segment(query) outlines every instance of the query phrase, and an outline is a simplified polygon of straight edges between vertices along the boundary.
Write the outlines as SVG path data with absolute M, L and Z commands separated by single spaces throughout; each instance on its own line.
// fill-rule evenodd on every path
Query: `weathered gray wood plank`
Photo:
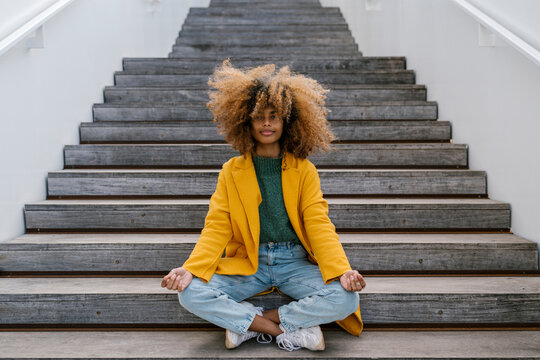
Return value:
M 143 122 L 103 122 L 81 123 L 80 130 L 81 144 L 102 143 L 123 143 L 130 142 L 135 143 L 139 142 L 152 143 L 187 143 L 200 142 L 225 143 L 225 139 L 218 132 L 217 126 L 211 121 L 193 121 L 185 120 L 177 123 Z M 386 121 L 382 120 L 374 121 L 331 121 L 331 129 L 339 142 L 354 142 L 395 141 L 438 142 L 450 140 L 450 122 L 434 121 Z
M 146 170 L 67 170 L 48 173 L 48 196 L 209 196 L 214 192 L 217 182 L 218 170 L 162 170 L 158 171 Z M 487 195 L 486 173 L 482 171 L 456 170 L 380 170 L 341 169 L 331 170 L 321 169 L 319 173 L 323 194 L 344 196 L 351 195 L 410 195 Z
M 312 60 L 306 59 L 291 60 L 274 58 L 273 62 L 278 68 L 287 65 L 292 71 L 301 72 L 329 70 L 399 70 L 405 69 L 406 61 L 405 57 L 363 57 L 354 59 L 338 60 L 330 56 L 325 59 L 316 59 Z M 209 59 L 148 58 L 123 58 L 123 71 L 165 71 L 170 70 L 196 71 L 212 72 L 215 66 L 221 64 L 221 62 L 215 62 Z M 267 58 L 256 58 L 234 61 L 233 65 L 239 67 L 256 66 L 269 63 Z M 230 36 L 223 34 L 224 38 L 228 38 Z
M 366 288 L 360 292 L 360 310 L 365 324 L 446 324 L 511 323 L 540 324 L 540 277 L 524 276 L 500 277 L 366 277 Z M 3 315 L 0 319 L 0 324 L 159 324 L 208 325 L 208 323 L 183 309 L 178 302 L 177 293 L 160 287 L 160 277 L 150 278 L 0 278 L 0 307 Z M 254 297 L 250 301 L 267 309 L 274 308 L 293 300 L 287 296 L 275 293 Z
M 337 73 L 319 72 L 307 73 L 310 77 L 320 82 L 324 85 L 329 84 L 349 85 L 380 84 L 414 84 L 415 80 L 413 70 L 370 70 L 368 71 L 358 71 L 347 73 L 345 71 Z M 115 73 L 114 77 L 115 81 L 115 85 L 120 86 L 138 87 L 145 86 L 161 87 L 182 86 L 206 86 L 210 74 L 183 74 L 179 75 L 169 74 L 151 74 L 147 75 L 128 72 L 124 71 Z
M 226 6 L 212 6 L 207 8 L 199 7 L 192 7 L 189 9 L 188 16 L 220 17 L 222 16 L 231 17 L 237 16 L 248 17 L 254 17 L 276 15 L 274 16 L 283 15 L 288 15 L 293 14 L 297 16 L 316 15 L 325 15 L 342 16 L 339 7 L 322 7 L 300 8 L 264 8 L 254 10 L 253 8 L 247 7 L 234 7 L 224 5 Z
M 191 103 L 199 103 L 206 104 L 209 100 L 208 89 L 199 89 L 175 87 L 128 87 L 113 86 L 104 88 L 104 95 L 105 103 L 112 104 L 120 104 L 135 103 L 139 104 L 146 103 L 158 104 L 171 103 L 178 105 L 184 102 Z M 327 94 L 326 105 L 352 105 L 359 102 L 372 101 L 426 101 L 426 90 L 425 86 L 419 85 L 357 85 L 355 89 L 333 89 Z
M 291 32 L 316 33 L 316 32 L 323 33 L 329 31 L 349 31 L 347 24 L 343 23 L 321 24 L 271 24 L 265 23 L 255 26 L 252 24 L 192 24 L 184 23 L 182 26 L 182 30 L 193 31 L 204 31 L 227 32 L 234 36 L 235 33 L 243 33 L 255 31 L 262 32 L 282 32 L 280 31 Z
M 157 104 L 94 104 L 93 109 L 94 121 L 184 121 L 213 120 L 213 115 L 207 108 L 199 104 L 190 105 L 186 104 L 179 105 Z M 359 102 L 353 105 L 333 105 L 327 106 L 329 112 L 327 120 L 437 120 L 437 102 L 395 101 L 387 102 Z
M 221 168 L 222 164 L 238 154 L 229 144 L 181 144 L 145 145 L 141 144 L 131 145 L 93 145 L 66 145 L 64 149 L 65 163 L 66 168 L 81 166 L 107 166 L 198 167 L 212 167 Z M 467 167 L 467 146 L 460 144 L 417 144 L 333 144 L 333 151 L 323 154 L 310 155 L 309 159 L 316 165 L 322 167 L 440 167 Z
M 219 47 L 228 46 L 238 47 L 245 46 L 262 46 L 264 45 L 272 47 L 281 45 L 284 46 L 323 46 L 346 45 L 355 45 L 354 37 L 350 36 L 347 37 L 343 36 L 335 38 L 329 37 L 317 37 L 311 36 L 282 38 L 284 37 L 266 37 L 262 38 L 246 37 L 230 37 L 226 38 L 220 37 L 212 37 L 202 38 L 199 36 L 193 36 L 189 37 L 184 35 L 177 38 L 175 45 L 183 46 L 208 46 L 212 47 L 219 46 Z M 359 48 L 355 47 L 353 48 L 357 50 Z
M 0 359 L 63 359 L 70 358 L 83 360 L 100 358 L 115 359 L 125 359 L 128 353 L 131 358 L 144 359 L 219 359 L 223 358 L 232 360 L 289 358 L 287 354 L 273 343 L 260 345 L 253 338 L 231 352 L 224 349 L 224 332 L 221 328 L 214 331 L 68 331 L 43 332 L 37 331 L 28 331 L 0 332 L 0 341 L 3 345 Z M 320 354 L 304 349 L 297 350 L 290 357 L 367 360 L 377 359 L 420 360 L 489 359 L 493 360 L 540 359 L 540 331 L 529 330 L 519 331 L 504 330 L 498 331 L 372 331 L 365 329 L 359 337 L 351 336 L 342 331 L 323 329 L 327 349 Z
M 510 226 L 510 204 L 487 199 L 398 199 L 328 199 L 330 218 L 338 230 L 381 229 L 389 230 L 424 229 L 448 229 L 465 230 L 469 229 L 508 230 Z M 144 229 L 201 230 L 208 210 L 208 200 L 184 199 L 179 200 L 50 200 L 26 204 L 24 209 L 26 229 Z
M 200 234 L 26 234 L 10 241 L 0 243 L 0 272 L 90 272 L 94 271 L 119 272 L 166 272 L 184 262 L 188 258 Z M 538 246 L 535 242 L 510 234 L 360 234 L 340 233 L 339 236 L 352 267 L 360 271 L 485 271 L 538 270 Z

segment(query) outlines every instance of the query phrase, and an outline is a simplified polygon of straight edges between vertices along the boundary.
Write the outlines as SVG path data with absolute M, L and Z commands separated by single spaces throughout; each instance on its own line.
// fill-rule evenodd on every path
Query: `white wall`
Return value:
M 451 121 L 453 143 L 469 145 L 469 166 L 471 170 L 486 170 L 488 178 L 488 195 L 492 199 L 508 202 L 511 206 L 511 229 L 515 234 L 540 243 L 540 140 L 540 68 L 516 50 L 499 39 L 494 47 L 479 47 L 478 42 L 478 24 L 451 0 L 381 0 L 370 3 L 380 6 L 380 11 L 366 11 L 366 0 L 321 0 L 322 6 L 339 6 L 364 56 L 406 56 L 407 68 L 415 71 L 417 84 L 426 84 L 428 91 L 428 101 L 438 101 L 440 120 Z M 477 0 L 473 1 L 495 17 L 503 9 L 507 14 L 501 21 L 509 28 L 517 29 L 522 25 L 518 32 L 531 44 L 540 44 L 540 23 L 536 20 L 540 10 L 540 2 L 532 0 L 498 1 Z
M 103 103 L 103 87 L 113 84 L 113 72 L 122 69 L 122 57 L 167 57 L 178 34 L 190 6 L 208 6 L 209 0 L 164 0 L 160 1 L 138 0 L 77 0 L 44 24 L 43 30 L 45 47 L 41 49 L 26 49 L 24 40 L 0 57 L 0 151 L 1 157 L 0 180 L 0 241 L 13 238 L 25 232 L 23 213 L 24 203 L 46 200 L 46 180 L 48 172 L 64 169 L 63 151 L 64 145 L 79 144 L 79 123 L 92 121 L 92 103 Z M 6 35 L 48 5 L 52 1 L 22 0 L 3 0 L 0 4 L 0 34 Z M 157 5 L 152 12 L 150 5 L 153 1 Z

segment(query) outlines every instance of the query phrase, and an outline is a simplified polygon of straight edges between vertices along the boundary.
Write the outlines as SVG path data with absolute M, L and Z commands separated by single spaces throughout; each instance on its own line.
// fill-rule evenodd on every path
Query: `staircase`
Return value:
M 0 359 L 26 358 L 45 359 L 135 358 L 144 359 L 321 357 L 355 359 L 473 359 L 540 359 L 540 279 L 537 244 L 511 233 L 510 204 L 488 198 L 486 172 L 468 170 L 468 145 L 452 143 L 450 122 L 438 120 L 436 102 L 426 101 L 426 86 L 415 84 L 415 71 L 406 69 L 405 57 L 364 57 L 358 49 L 338 8 L 322 8 L 317 0 L 212 0 L 210 8 L 192 8 L 168 58 L 124 58 L 122 71 L 114 73 L 115 85 L 104 88 L 104 103 L 93 105 L 94 122 L 80 124 L 80 145 L 65 145 L 65 169 L 48 173 L 48 199 L 24 205 L 27 234 L 0 244 Z M 360 337 L 351 336 L 333 324 L 324 325 L 327 349 L 321 354 L 302 349 L 291 353 L 252 340 L 229 352 L 224 346 L 224 331 L 185 311 L 178 303 L 176 293 L 160 287 L 160 277 L 186 260 L 200 233 L 221 164 L 237 153 L 220 137 L 205 104 L 208 100 L 206 82 L 216 65 L 229 56 L 234 67 L 273 63 L 306 74 L 332 89 L 327 98 L 331 126 L 338 138 L 333 152 L 309 157 L 319 169 L 323 192 L 351 265 L 366 277 L 367 287 L 360 294 L 361 313 L 366 328 Z M 270 309 L 292 300 L 274 293 L 249 300 Z

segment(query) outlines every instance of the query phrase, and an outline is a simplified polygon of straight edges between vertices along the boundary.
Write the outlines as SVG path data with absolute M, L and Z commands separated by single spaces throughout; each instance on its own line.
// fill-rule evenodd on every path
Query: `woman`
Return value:
M 259 342 L 269 342 L 274 335 L 279 348 L 291 351 L 303 347 L 313 350 L 324 350 L 324 340 L 319 324 L 335 321 L 351 334 L 359 335 L 363 328 L 360 315 L 358 292 L 366 286 L 362 275 L 351 268 L 333 224 L 328 217 L 328 205 L 322 194 L 318 172 L 306 156 L 318 150 L 328 150 L 334 137 L 327 122 L 324 102 L 326 90 L 314 80 L 301 75 L 292 74 L 286 66 L 276 72 L 274 64 L 243 70 L 234 68 L 227 59 L 208 82 L 216 91 L 211 92 L 208 107 L 212 112 L 221 134 L 241 155 L 232 158 L 223 165 L 200 237 L 190 256 L 181 267 L 173 269 L 162 280 L 161 286 L 179 292 L 179 303 L 189 311 L 206 320 L 226 329 L 226 347 L 230 349 L 255 336 Z M 275 290 L 297 299 L 288 304 L 266 311 L 242 300 Z

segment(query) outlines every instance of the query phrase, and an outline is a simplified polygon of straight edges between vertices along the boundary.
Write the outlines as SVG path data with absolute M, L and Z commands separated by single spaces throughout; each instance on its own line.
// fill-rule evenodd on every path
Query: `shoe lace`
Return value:
M 281 349 L 289 351 L 293 351 L 301 348 L 301 346 L 298 346 L 294 345 L 292 341 L 284 337 L 281 337 L 277 342 L 278 347 Z
M 272 335 L 263 333 L 259 333 L 257 336 L 257 342 L 260 343 L 267 344 L 271 342 L 272 342 Z

